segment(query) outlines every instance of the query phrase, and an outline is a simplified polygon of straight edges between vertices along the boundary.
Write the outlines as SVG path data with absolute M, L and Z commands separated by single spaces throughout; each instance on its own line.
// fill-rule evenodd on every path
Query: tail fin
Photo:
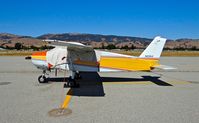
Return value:
M 164 46 L 167 39 L 163 38 L 162 38 L 159 36 L 155 37 L 154 39 L 144 51 L 139 57 L 142 58 L 159 58 L 162 52 Z

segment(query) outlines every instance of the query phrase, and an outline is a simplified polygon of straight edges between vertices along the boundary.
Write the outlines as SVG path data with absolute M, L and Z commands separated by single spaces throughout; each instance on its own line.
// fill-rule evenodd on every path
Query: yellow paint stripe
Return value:
M 72 97 L 71 94 L 72 96 L 72 89 L 70 89 L 67 94 L 63 103 L 61 106 L 61 108 L 66 109 L 64 108 L 68 108 L 69 103 Z
M 159 65 L 158 60 L 153 60 L 141 59 L 125 58 L 116 58 L 102 57 L 100 60 L 100 67 L 111 68 L 115 69 L 119 69 L 131 71 L 138 71 L 151 70 L 151 67 L 155 65 Z
M 46 60 L 46 56 L 32 56 L 33 59 L 42 60 Z

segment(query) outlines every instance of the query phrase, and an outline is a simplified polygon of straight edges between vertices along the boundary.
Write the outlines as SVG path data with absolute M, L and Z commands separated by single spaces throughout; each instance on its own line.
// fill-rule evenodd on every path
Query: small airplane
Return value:
M 115 53 L 104 51 L 95 50 L 91 47 L 80 43 L 75 42 L 53 41 L 50 42 L 50 45 L 55 46 L 55 48 L 51 50 L 47 51 L 37 52 L 33 53 L 31 57 L 32 61 L 33 64 L 39 69 L 43 70 L 43 74 L 38 77 L 38 81 L 41 83 L 45 83 L 48 81 L 46 77 L 47 74 L 46 71 L 50 71 L 54 69 L 56 70 L 59 69 L 67 71 L 71 71 L 71 75 L 70 76 L 65 84 L 66 87 L 78 87 L 78 82 L 77 84 L 76 80 L 81 78 L 79 72 L 107 72 L 130 71 L 150 71 L 156 68 L 169 70 L 167 69 L 176 69 L 174 68 L 169 66 L 161 65 L 159 63 L 159 59 L 166 41 L 166 39 L 159 36 L 158 36 L 154 38 L 154 39 L 139 57 Z

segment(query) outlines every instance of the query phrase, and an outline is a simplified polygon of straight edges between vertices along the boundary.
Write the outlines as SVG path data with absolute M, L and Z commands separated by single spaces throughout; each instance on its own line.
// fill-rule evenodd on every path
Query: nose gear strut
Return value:
M 46 72 L 46 70 L 43 70 L 43 74 L 38 77 L 38 78 L 39 83 L 47 83 L 48 82 L 46 76 L 47 75 L 48 75 Z

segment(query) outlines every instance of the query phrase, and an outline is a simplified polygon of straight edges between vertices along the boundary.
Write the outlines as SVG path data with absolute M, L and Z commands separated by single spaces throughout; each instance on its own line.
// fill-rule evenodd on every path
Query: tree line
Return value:
M 14 47 L 4 46 L 6 47 L 0 46 L 0 48 L 4 48 L 10 50 L 35 50 L 33 51 L 46 50 L 52 49 L 54 48 L 53 46 L 49 46 L 45 45 L 39 47 L 37 46 L 32 45 L 30 46 L 25 46 L 21 43 L 15 43 Z M 119 47 L 114 44 L 108 44 L 106 47 L 103 43 L 101 47 L 95 47 L 95 49 L 106 49 L 110 50 L 115 49 L 122 49 L 128 51 L 126 50 L 131 50 L 138 49 L 137 47 L 132 44 L 130 45 L 132 46 L 125 45 L 121 47 Z M 168 48 L 164 48 L 164 50 L 170 50 L 183 51 L 187 50 L 192 51 L 199 51 L 199 48 L 195 47 L 197 46 L 193 46 L 189 48 L 180 47 Z
M 108 44 L 106 47 L 103 43 L 101 47 L 97 47 L 96 49 L 110 49 L 108 50 L 115 49 L 120 49 L 129 50 L 133 50 L 137 48 L 132 44 L 131 46 L 125 45 L 121 47 L 117 47 L 117 46 L 113 44 Z
M 3 48 L 10 50 L 32 50 L 36 51 L 49 49 L 53 49 L 54 47 L 53 46 L 49 46 L 45 45 L 39 47 L 37 46 L 32 45 L 30 46 L 25 46 L 21 43 L 15 43 L 14 47 L 11 47 L 7 46 L 4 47 L 0 46 Z

